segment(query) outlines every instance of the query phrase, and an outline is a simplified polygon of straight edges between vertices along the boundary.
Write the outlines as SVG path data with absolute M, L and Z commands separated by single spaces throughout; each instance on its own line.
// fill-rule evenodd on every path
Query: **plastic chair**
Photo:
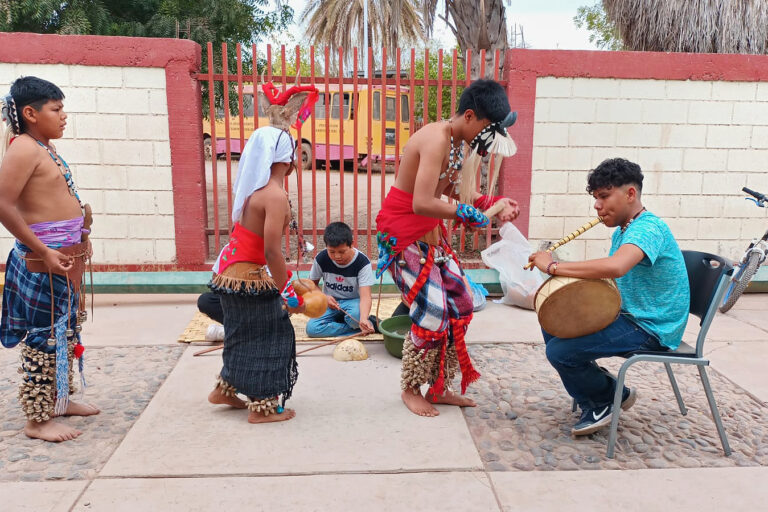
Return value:
M 683 342 L 675 351 L 635 351 L 623 355 L 626 359 L 618 372 L 613 404 L 613 411 L 607 450 L 607 458 L 613 458 L 621 409 L 622 394 L 626 373 L 630 366 L 641 361 L 663 363 L 665 367 L 682 416 L 687 412 L 670 364 L 697 365 L 700 377 L 725 454 L 729 457 L 731 450 L 721 420 L 705 368 L 711 362 L 703 355 L 703 348 L 709 328 L 726 291 L 732 267 L 724 258 L 706 253 L 694 251 L 683 251 L 690 287 L 690 313 L 700 318 L 700 327 L 695 348 Z M 572 409 L 576 410 L 575 400 Z

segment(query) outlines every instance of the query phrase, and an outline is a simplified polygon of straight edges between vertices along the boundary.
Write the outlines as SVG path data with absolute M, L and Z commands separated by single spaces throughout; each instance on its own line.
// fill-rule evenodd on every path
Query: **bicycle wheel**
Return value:
M 724 313 L 731 309 L 747 287 L 757 271 L 760 263 L 760 253 L 753 252 L 748 255 L 744 269 L 738 279 L 730 284 L 728 291 L 726 293 L 722 306 L 719 308 L 720 312 Z

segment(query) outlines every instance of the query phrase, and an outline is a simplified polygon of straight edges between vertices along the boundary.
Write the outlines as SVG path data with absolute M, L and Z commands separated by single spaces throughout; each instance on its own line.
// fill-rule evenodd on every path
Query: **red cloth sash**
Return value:
M 262 237 L 255 233 L 245 228 L 238 221 L 234 226 L 229 242 L 224 248 L 219 259 L 219 268 L 218 273 L 223 272 L 229 265 L 239 262 L 250 262 L 262 265 L 266 265 L 266 260 L 264 254 L 264 242 Z
M 396 240 L 393 253 L 397 254 L 440 224 L 444 236 L 446 232 L 441 219 L 414 214 L 413 208 L 413 195 L 392 186 L 383 203 L 381 209 L 376 218 L 377 230 L 388 235 Z

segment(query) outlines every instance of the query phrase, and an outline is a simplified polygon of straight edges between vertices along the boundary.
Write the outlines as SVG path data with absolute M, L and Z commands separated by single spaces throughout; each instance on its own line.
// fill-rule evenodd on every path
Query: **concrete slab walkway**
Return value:
M 331 348 L 323 348 L 300 358 L 299 380 L 288 406 L 296 410 L 297 416 L 290 421 L 255 426 L 246 422 L 247 411 L 209 404 L 206 400 L 221 366 L 220 351 L 210 356 L 192 357 L 193 347 L 189 348 L 147 409 L 102 471 L 103 476 L 148 476 L 311 474 L 318 473 L 472 470 L 483 469 L 460 409 L 441 405 L 439 418 L 422 418 L 409 413 L 401 404 L 396 385 L 399 379 L 399 361 L 386 354 L 382 344 L 368 345 L 370 359 L 361 362 L 339 363 L 330 356 Z
M 756 510 L 768 501 L 764 484 L 768 466 L 688 469 L 564 471 L 493 471 L 483 462 L 462 411 L 441 405 L 439 418 L 418 418 L 408 413 L 398 399 L 399 362 L 387 355 L 381 344 L 367 344 L 371 358 L 359 363 L 338 363 L 330 357 L 331 349 L 320 349 L 300 358 L 300 379 L 289 405 L 297 410 L 297 418 L 283 424 L 247 425 L 245 412 L 210 405 L 204 400 L 220 367 L 220 354 L 192 358 L 193 347 L 187 349 L 107 462 L 83 480 L 26 482 L 32 473 L 14 472 L 19 481 L 0 482 L 3 510 L 157 511 L 226 510 L 479 510 L 560 510 L 566 508 L 601 510 L 717 510 Z M 95 320 L 87 325 L 88 344 L 99 349 L 102 357 L 141 345 L 172 345 L 195 311 L 195 296 L 101 296 L 97 296 Z M 746 295 L 730 313 L 716 317 L 708 350 L 714 369 L 763 403 L 768 402 L 768 384 L 762 363 L 768 359 L 768 295 Z M 534 312 L 488 302 L 487 309 L 477 313 L 466 338 L 473 344 L 505 344 L 510 350 L 543 344 Z M 31 442 L 37 451 L 51 445 L 22 440 L 16 431 L 0 432 L 0 451 Z M 110 421 L 122 421 L 121 411 L 109 410 Z M 725 418 L 726 429 L 739 428 L 735 418 Z M 75 441 L 71 448 L 87 451 L 87 442 Z M 0 471 L 10 463 L 0 459 Z M 77 424 L 87 432 L 88 421 Z M 5 424 L 18 425 L 17 417 Z M 16 376 L 5 376 L 9 384 Z M 109 371 L 120 372 L 118 364 Z

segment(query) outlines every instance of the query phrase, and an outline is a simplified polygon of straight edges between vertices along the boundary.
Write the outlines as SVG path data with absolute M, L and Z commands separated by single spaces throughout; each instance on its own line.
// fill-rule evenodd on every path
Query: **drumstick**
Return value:
M 192 356 L 197 356 L 211 352 L 222 349 L 224 345 L 223 346 L 223 341 L 221 344 L 216 346 L 207 348 L 196 352 Z
M 596 225 L 602 222 L 602 218 L 598 217 L 586 223 L 582 226 L 565 237 L 558 241 L 547 249 L 546 252 L 550 253 L 566 243 L 574 239 Z M 533 266 L 533 261 L 531 261 L 523 268 L 527 270 Z
M 483 212 L 486 217 L 490 218 L 501 212 L 507 205 L 507 201 L 502 199 L 493 204 L 490 208 Z
M 310 351 L 327 346 L 333 344 L 337 344 L 344 341 L 360 336 L 360 333 L 349 335 L 344 337 L 311 347 L 296 353 L 297 356 Z
M 351 315 L 342 309 L 340 307 L 338 310 L 342 312 L 343 313 L 352 320 L 359 325 L 360 325 L 360 322 Z
M 360 333 L 356 333 L 351 335 L 327 342 L 310 348 L 299 352 L 298 351 L 297 355 L 326 346 L 331 344 L 335 344 L 361 335 Z M 197 356 L 201 355 L 218 350 L 223 349 L 223 343 L 217 346 L 211 347 L 195 352 L 192 356 Z

